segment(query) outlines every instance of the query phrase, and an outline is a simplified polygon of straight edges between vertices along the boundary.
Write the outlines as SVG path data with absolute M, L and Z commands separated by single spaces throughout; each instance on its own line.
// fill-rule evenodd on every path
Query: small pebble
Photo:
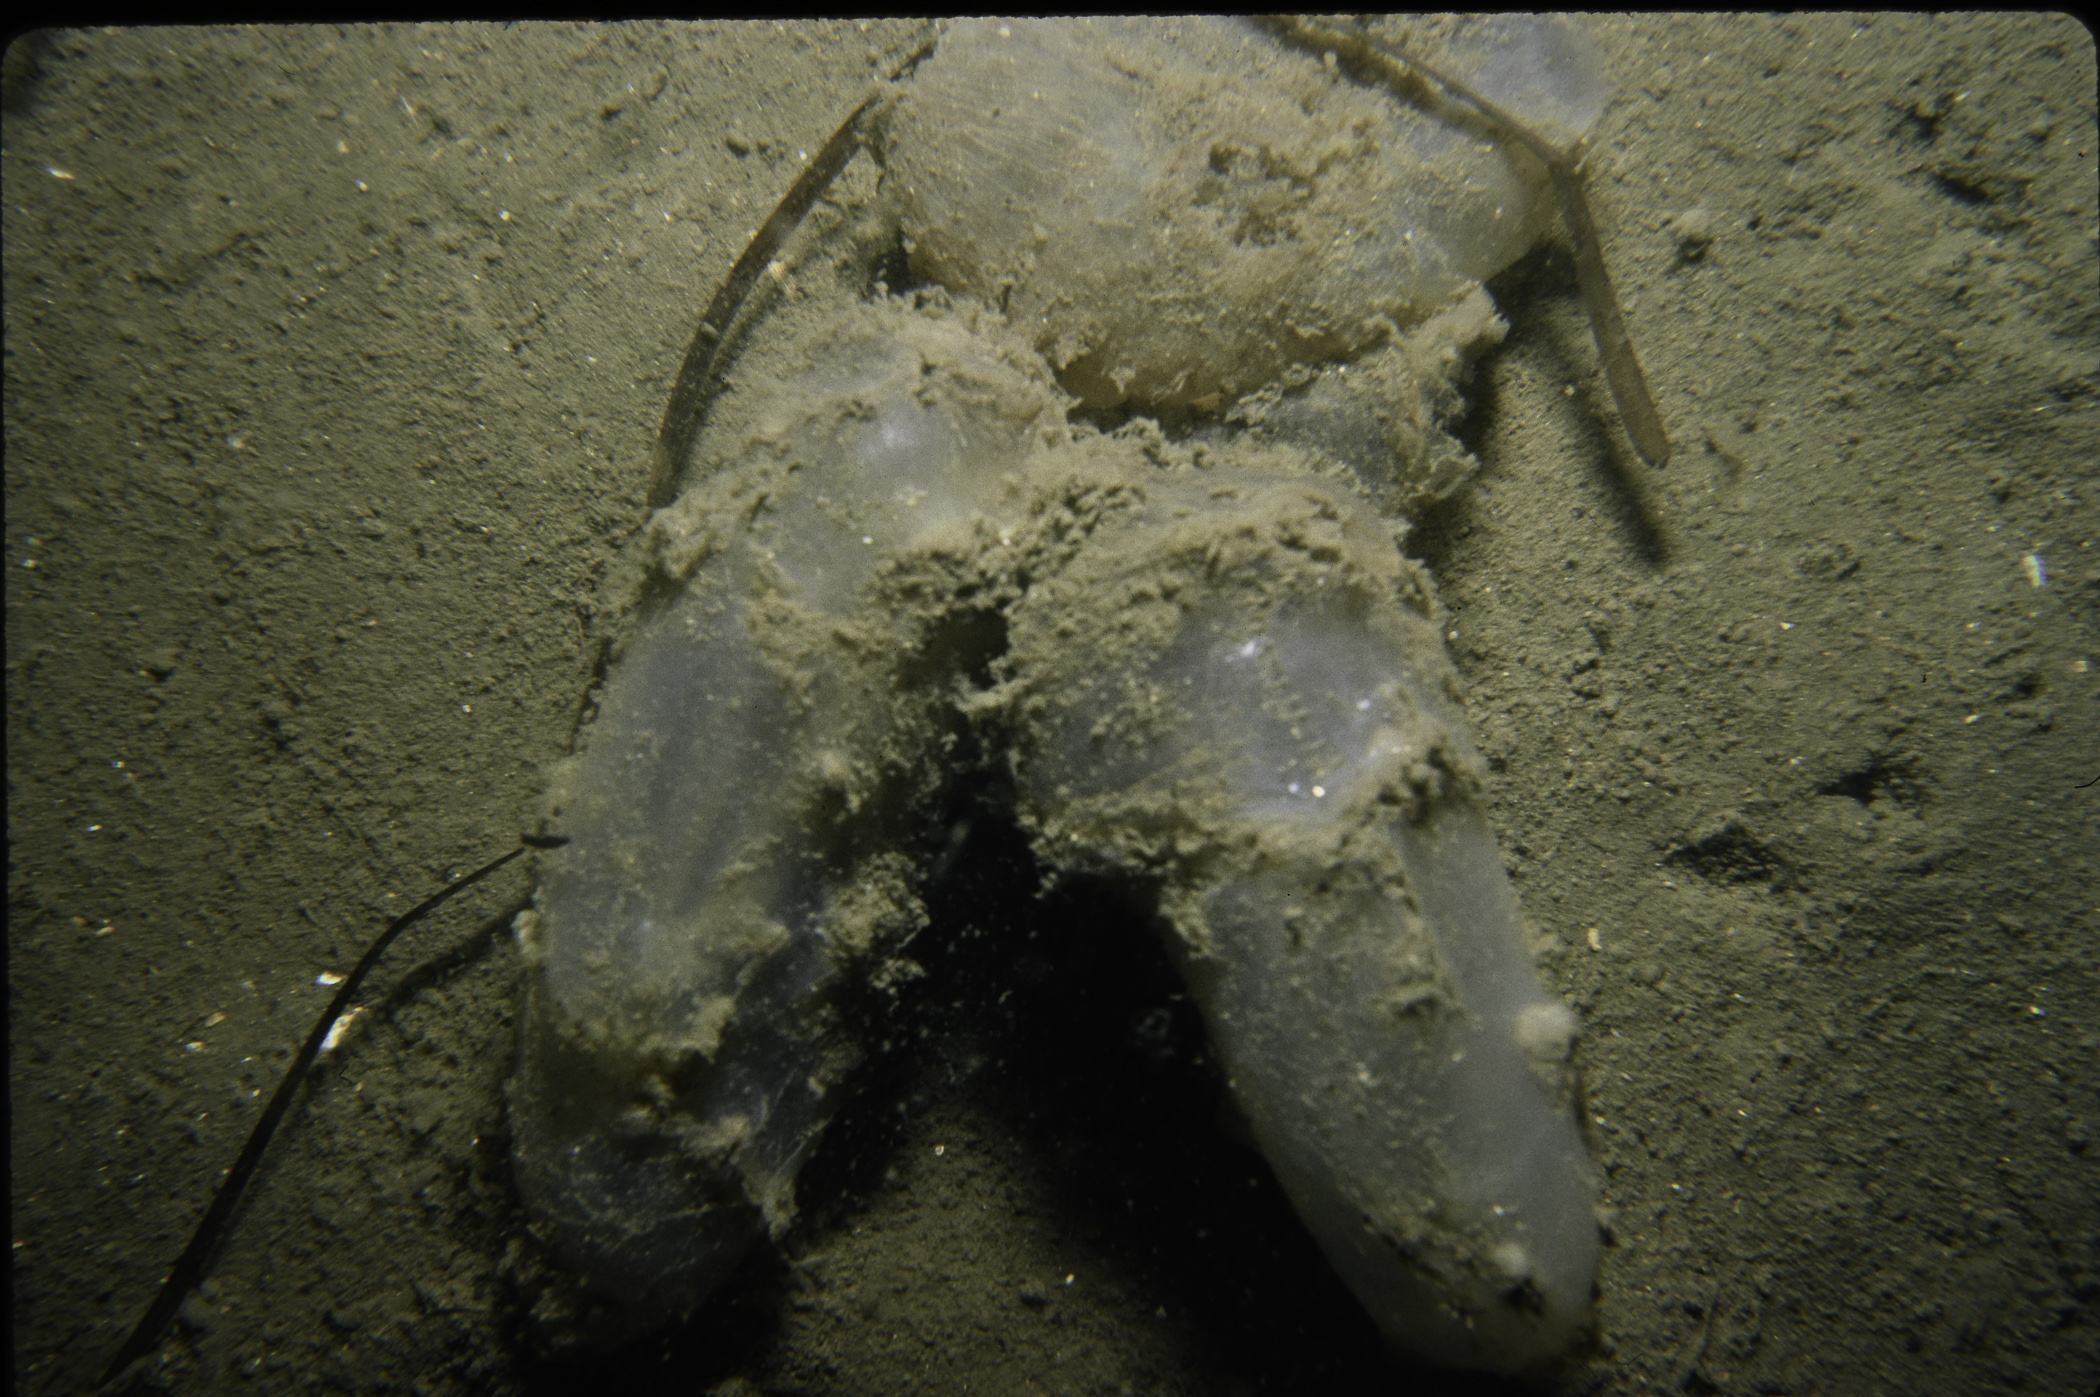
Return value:
M 210 1305 L 199 1296 L 192 1294 L 184 1299 L 177 1311 L 177 1321 L 186 1330 L 192 1333 L 209 1333 L 215 1326 L 216 1317 Z
M 1680 213 L 1671 219 L 1668 226 L 1676 239 L 1680 257 L 1687 262 L 1700 260 L 1714 240 L 1714 216 L 1710 210 L 1700 207 Z

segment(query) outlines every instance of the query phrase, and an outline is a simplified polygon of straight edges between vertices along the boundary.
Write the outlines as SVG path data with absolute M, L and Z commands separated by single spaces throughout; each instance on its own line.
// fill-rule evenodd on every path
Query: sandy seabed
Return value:
M 1480 371 L 1467 430 L 1484 472 L 1411 539 L 1437 576 L 1492 782 L 1492 817 L 1555 986 L 1583 1011 L 1590 1117 L 1614 1215 L 1597 1344 L 1545 1384 L 1565 1393 L 2081 1393 L 2100 1381 L 2100 1002 L 2091 968 L 2100 918 L 2100 687 L 2100 164 L 2092 35 L 2061 16 L 1596 19 L 1620 93 L 1595 137 L 1591 196 L 1676 456 L 1660 473 L 1630 456 L 1603 391 L 1563 242 L 1552 240 L 1491 287 L 1514 329 Z M 652 441 L 693 324 L 737 252 L 909 24 L 110 31 L 32 35 L 7 54 L 4 189 L 14 1383 L 25 1393 L 84 1391 L 152 1294 L 301 1035 L 378 925 L 536 820 L 546 766 L 569 749 L 604 636 L 596 589 L 643 516 Z M 148 1375 L 168 1390 L 558 1392 L 584 1386 L 721 1394 L 1487 1392 L 1498 1387 L 1393 1361 L 1218 1108 L 1198 1032 L 1149 929 L 1085 887 L 1045 895 L 1017 837 L 979 821 L 942 884 L 904 1027 L 805 1179 L 803 1225 L 689 1324 L 606 1360 L 541 1355 L 525 1315 L 545 1276 L 510 1184 L 504 1103 L 517 963 L 502 927 L 528 876 L 494 882 L 392 952 L 360 1021 L 294 1112 L 212 1272 Z M 848 206 L 873 188 L 865 158 L 839 191 Z

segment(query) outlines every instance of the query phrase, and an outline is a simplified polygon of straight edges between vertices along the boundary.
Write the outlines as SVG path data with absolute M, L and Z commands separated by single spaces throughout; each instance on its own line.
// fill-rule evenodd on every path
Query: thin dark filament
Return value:
M 329 1033 L 347 1009 L 370 971 L 397 936 L 460 892 L 491 875 L 531 847 L 549 847 L 547 836 L 533 836 L 512 850 L 445 887 L 390 923 L 379 935 L 338 990 L 292 1062 L 185 1249 L 168 1274 L 156 1298 L 102 1374 L 100 1385 L 108 1385 L 136 1360 L 153 1349 L 183 1301 L 201 1281 L 241 1197 Z

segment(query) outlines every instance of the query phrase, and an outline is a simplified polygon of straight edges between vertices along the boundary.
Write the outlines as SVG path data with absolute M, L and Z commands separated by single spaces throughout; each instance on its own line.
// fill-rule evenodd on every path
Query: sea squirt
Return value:
M 1226 21 L 977 22 L 952 29 L 883 134 L 888 199 L 920 270 L 949 290 L 845 306 L 804 326 L 690 464 L 686 493 L 650 520 L 607 600 L 628 622 L 578 751 L 553 782 L 553 824 L 572 842 L 544 856 L 535 909 L 519 920 L 528 968 L 513 1105 L 518 1176 L 541 1237 L 633 1326 L 677 1315 L 705 1298 L 755 1239 L 791 1220 L 794 1177 L 852 1079 L 873 998 L 906 975 L 952 752 L 966 738 L 1010 764 L 1018 818 L 1048 868 L 1113 877 L 1154 904 L 1251 1130 L 1319 1244 L 1393 1342 L 1452 1365 L 1512 1372 L 1562 1353 L 1587 1322 L 1599 1253 L 1593 1173 L 1574 1117 L 1574 1014 L 1540 989 L 1492 835 L 1430 579 L 1398 550 L 1392 504 L 1453 489 L 1468 458 L 1444 430 L 1468 356 L 1502 331 L 1477 282 L 1524 251 L 1546 223 L 1542 171 L 1455 118 L 1363 86 L 1252 26 Z M 1584 128 L 1604 99 L 1593 51 L 1565 22 L 1512 19 L 1412 36 L 1511 103 L 1535 74 L 1549 120 Z M 1142 416 L 1107 431 L 1072 414 L 1111 406 L 1177 417 L 1189 430 L 1171 439 Z
M 792 1180 L 836 1102 L 833 1091 L 859 1054 L 842 1000 L 920 927 L 912 831 L 941 782 L 941 741 L 958 723 L 946 671 L 965 651 L 943 640 L 957 628 L 937 574 L 946 541 L 967 547 L 1001 486 L 1001 468 L 1025 458 L 1036 422 L 1062 422 L 1061 398 L 1038 364 L 1017 370 L 963 324 L 884 307 L 856 313 L 821 338 L 821 357 L 754 431 L 740 460 L 653 518 L 613 588 L 635 621 L 614 660 L 580 753 L 556 773 L 550 799 L 572 843 L 544 857 L 535 907 L 518 926 L 528 966 L 519 1069 L 512 1095 L 519 1182 L 552 1247 L 640 1325 L 690 1308 L 717 1283 L 766 1224 L 784 1226 L 792 1211 Z

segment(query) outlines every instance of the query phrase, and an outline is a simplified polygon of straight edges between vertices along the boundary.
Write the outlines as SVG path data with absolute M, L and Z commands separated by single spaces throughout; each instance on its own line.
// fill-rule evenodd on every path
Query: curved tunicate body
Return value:
M 1191 479 L 1154 478 L 1143 500 L 1097 531 L 1093 548 L 1013 610 L 1012 645 L 1026 719 L 1014 761 L 1042 856 L 1068 868 L 1150 878 L 1237 1102 L 1301 1216 L 1390 1338 L 1445 1363 L 1509 1371 L 1565 1348 L 1587 1315 L 1599 1249 L 1592 1176 L 1572 1111 L 1573 1014 L 1539 988 L 1497 848 L 1479 808 L 1480 761 L 1467 734 L 1425 576 L 1404 560 L 1348 489 L 1270 467 L 1257 473 L 1216 466 Z M 1077 645 L 1065 629 L 1080 606 L 1106 619 Z
M 1018 818 L 1048 869 L 1110 875 L 1152 899 L 1251 1130 L 1317 1241 L 1392 1341 L 1452 1365 L 1513 1372 L 1561 1353 L 1587 1320 L 1598 1255 L 1593 1176 L 1574 1117 L 1573 1014 L 1540 990 L 1481 802 L 1481 781 L 1426 573 L 1400 555 L 1388 509 L 1451 487 L 1468 459 L 1444 430 L 1468 356 L 1502 331 L 1476 280 L 1523 250 L 1542 218 L 1535 175 L 1467 129 L 1364 93 L 1246 25 L 1187 23 L 960 26 L 889 131 L 887 160 L 921 264 L 967 295 L 885 299 L 810 318 L 705 441 L 688 493 L 650 520 L 608 602 L 629 619 L 578 754 L 554 781 L 554 825 L 572 843 L 545 856 L 536 906 L 519 924 L 529 970 L 513 1099 L 520 1184 L 544 1239 L 634 1326 L 682 1313 L 707 1295 L 755 1239 L 793 1216 L 793 1178 L 837 1106 L 883 996 L 905 977 L 953 753 L 969 746 L 1010 764 Z M 918 128 L 946 103 L 1018 101 L 995 94 L 1022 69 L 1097 116 L 1008 124 L 1041 150 L 1012 171 L 1012 149 Z M 1424 30 L 1442 60 L 1505 89 L 1542 31 L 1491 27 L 1469 40 Z M 1106 434 L 1067 414 L 1109 400 L 1198 408 L 1229 395 L 1234 413 L 1176 443 L 1142 418 Z M 1302 256 L 1314 216 L 1348 217 L 1347 182 L 1399 149 L 1419 165 L 1388 180 L 1394 201 Z M 1238 267 L 1179 292 L 1152 252 L 1205 246 L 1231 225 Z M 1589 80 L 1576 73 L 1552 100 L 1578 124 Z M 1411 180 L 1430 181 L 1413 213 L 1395 213 Z
M 549 1243 L 597 1290 L 623 1302 L 629 1324 L 647 1324 L 687 1310 L 722 1278 L 756 1237 L 792 1216 L 792 1180 L 836 1104 L 835 1089 L 859 1056 L 849 1001 L 886 970 L 919 924 L 911 830 L 938 778 L 937 750 L 957 723 L 943 686 L 960 654 L 938 579 L 898 575 L 897 558 L 968 546 L 1001 488 L 1001 467 L 1024 459 L 1038 421 L 1061 422 L 1061 402 L 1038 365 L 1018 369 L 959 323 L 897 314 L 857 318 L 824 338 L 825 355 L 763 414 L 728 471 L 653 519 L 617 586 L 637 618 L 611 669 L 578 754 L 555 775 L 551 805 L 572 842 L 543 856 L 540 888 L 519 929 L 530 969 L 513 1106 L 520 1186 Z M 935 604 L 915 610 L 869 603 L 884 585 L 932 589 Z

